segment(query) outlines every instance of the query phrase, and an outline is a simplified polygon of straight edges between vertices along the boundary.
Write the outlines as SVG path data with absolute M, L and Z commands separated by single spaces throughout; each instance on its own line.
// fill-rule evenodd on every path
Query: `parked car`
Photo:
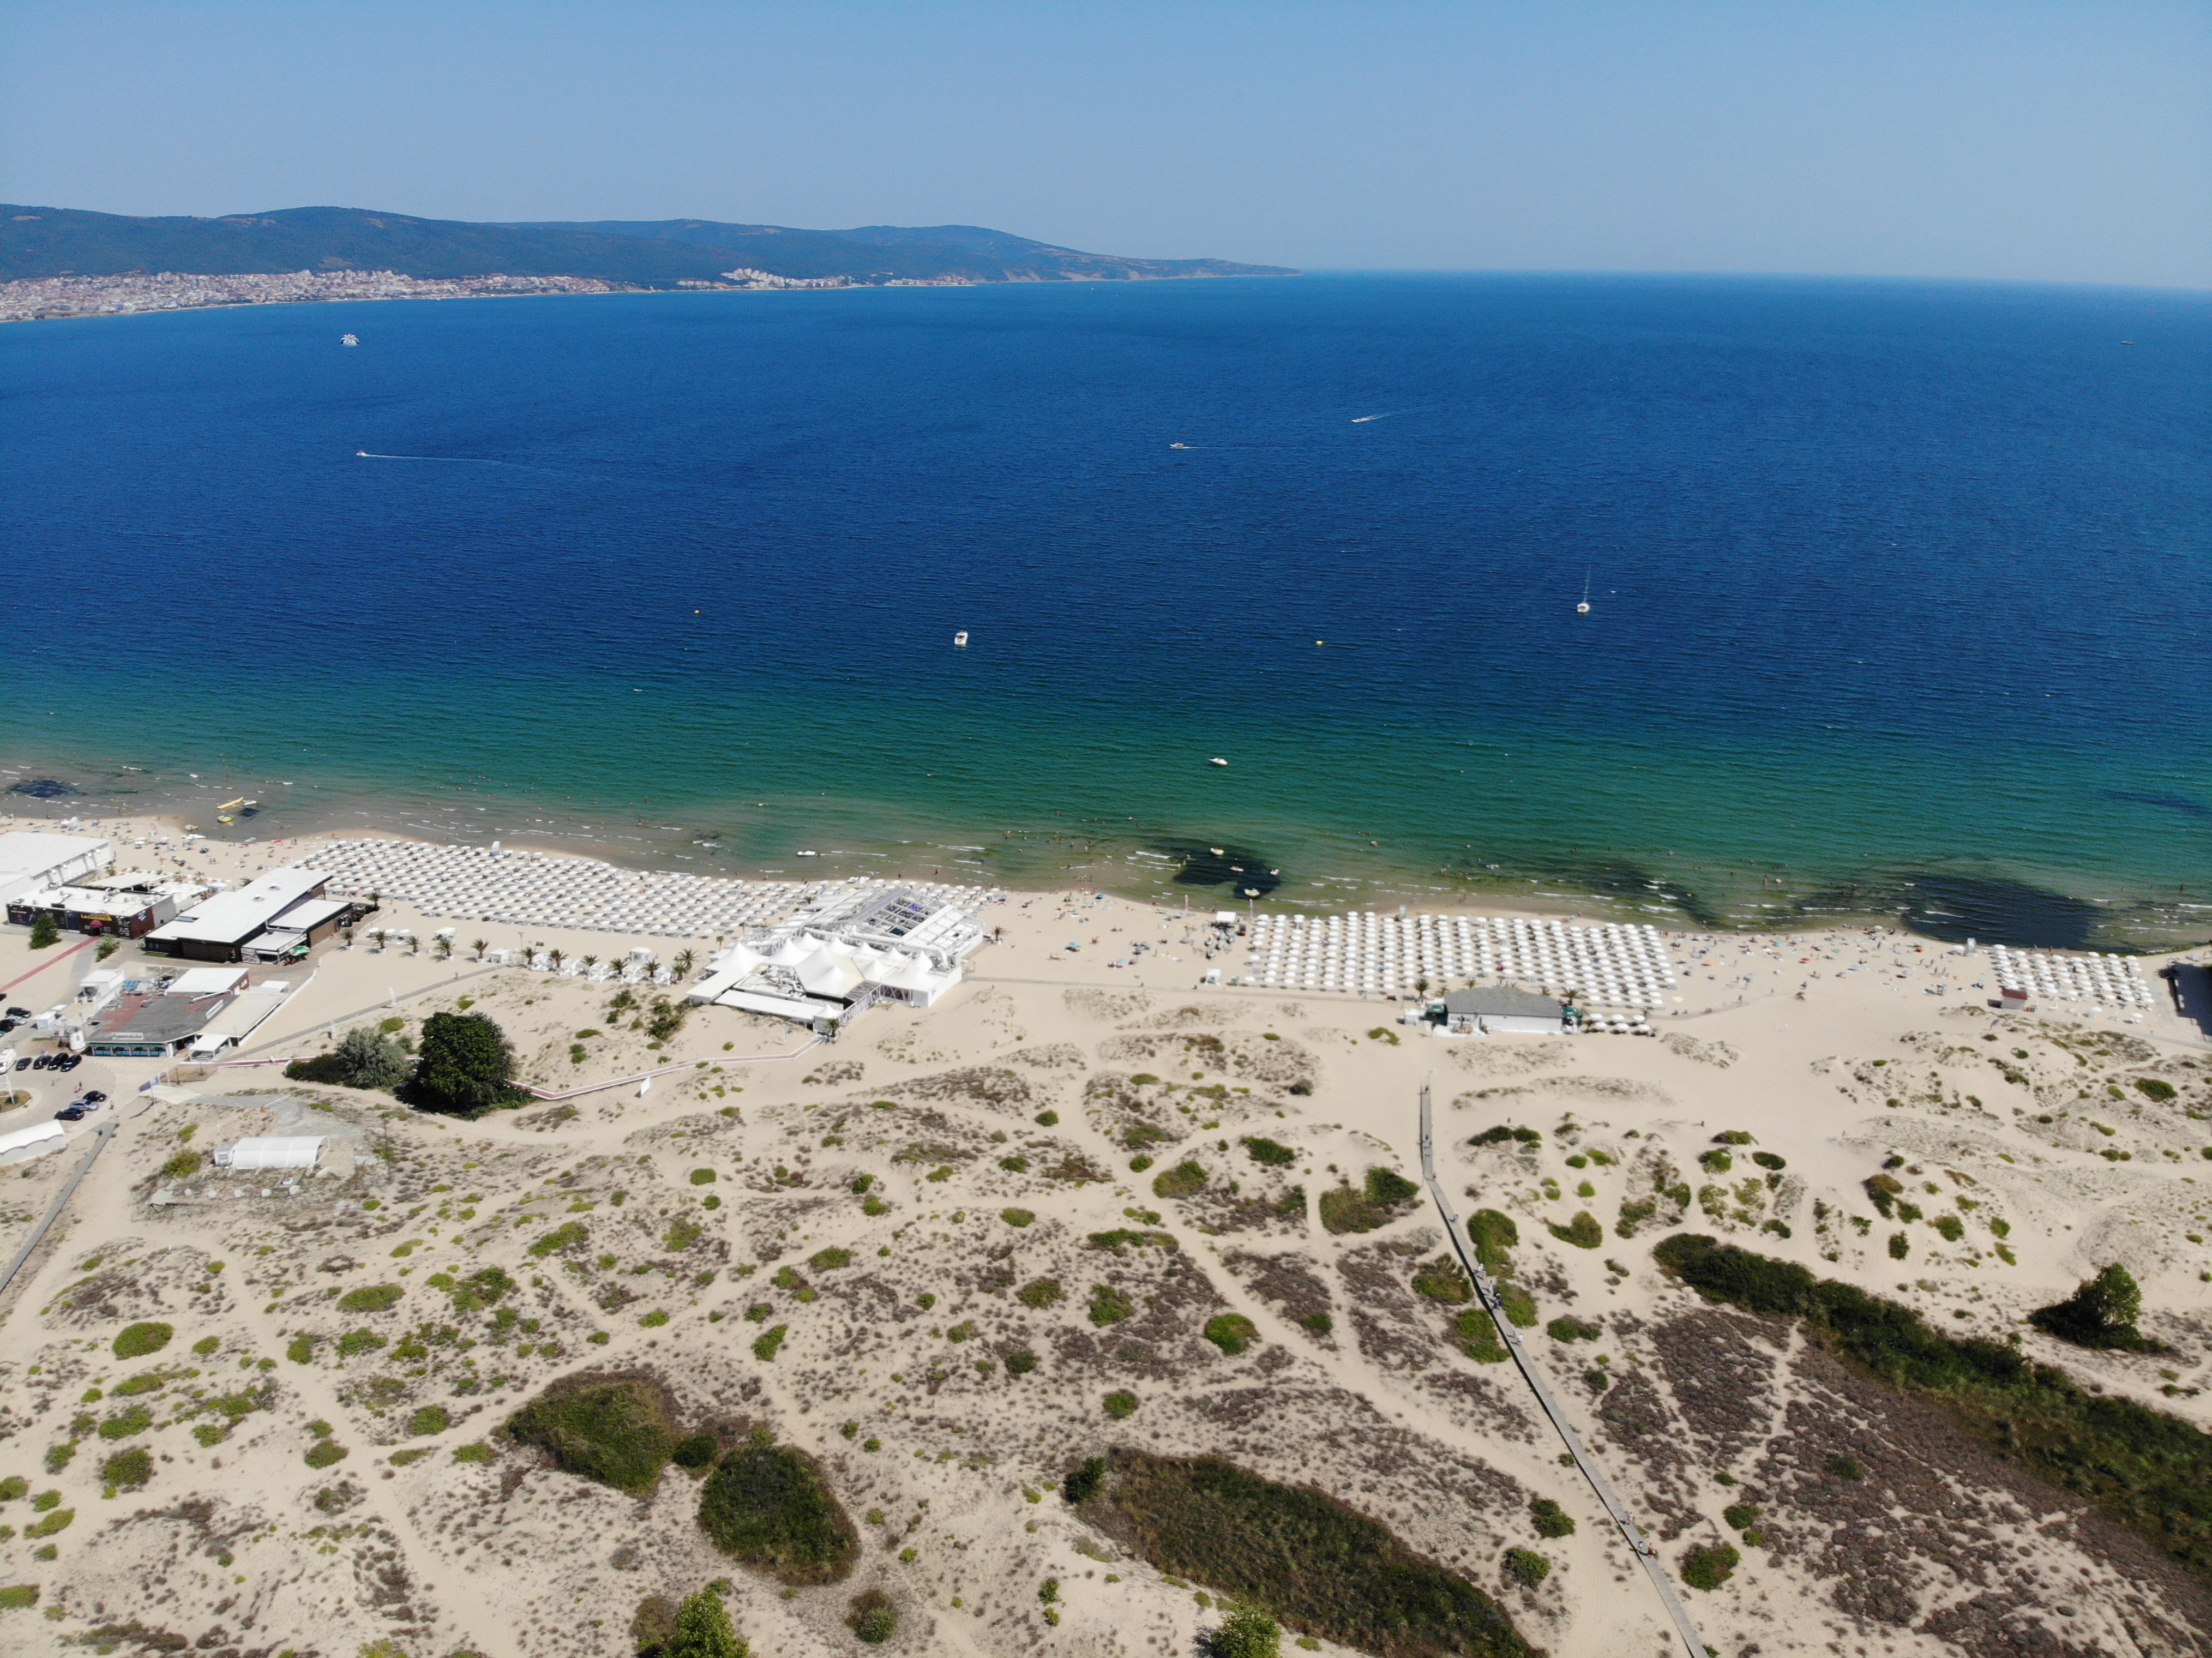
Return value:
M 87 1114 L 88 1108 L 80 1102 L 70 1105 L 55 1113 L 56 1120 L 74 1122 L 81 1120 Z
M 73 1071 L 82 1063 L 82 1055 L 74 1053 L 57 1055 L 54 1069 L 64 1072 Z
M 88 1104 L 96 1105 L 105 1103 L 109 1097 L 103 1090 L 87 1090 L 82 1096 L 83 1102 Z
M 40 1054 L 33 1058 L 31 1063 L 31 1068 L 35 1071 L 44 1071 L 51 1068 L 55 1056 L 50 1054 Z
M 19 1019 L 32 1017 L 32 1011 L 25 1007 L 11 1005 L 5 1009 L 5 1017 Z
M 31 1069 L 34 1063 L 34 1058 L 31 1056 L 24 1056 L 18 1059 L 15 1063 L 15 1069 L 19 1072 Z

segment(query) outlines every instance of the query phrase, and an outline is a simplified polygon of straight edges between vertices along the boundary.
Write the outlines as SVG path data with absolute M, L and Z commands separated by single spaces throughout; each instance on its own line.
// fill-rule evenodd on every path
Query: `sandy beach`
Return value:
M 2186 1653 L 2212 1647 L 2212 1592 L 2150 1544 L 1778 1322 L 1703 1302 L 1653 1263 L 1655 1242 L 1703 1232 L 1905 1303 L 1948 1334 L 2006 1341 L 2087 1386 L 2212 1429 L 2212 1031 L 2174 1006 L 2157 957 L 2139 1021 L 2046 999 L 2032 1013 L 1997 1012 L 1987 957 L 1888 929 L 1664 935 L 1680 981 L 1650 1036 L 1437 1036 L 1394 999 L 1202 981 L 1248 976 L 1240 941 L 1172 907 L 1062 890 L 1011 893 L 982 912 L 995 935 L 936 1008 L 876 1007 L 834 1042 L 728 1007 L 698 1007 L 661 1043 L 609 1008 L 616 986 L 477 962 L 474 941 L 708 958 L 715 939 L 467 922 L 388 899 L 372 925 L 425 940 L 457 927 L 455 953 L 332 940 L 287 975 L 301 989 L 219 1068 L 94 1059 L 64 1078 L 32 1072 L 0 1132 L 39 1121 L 88 1087 L 112 1096 L 58 1153 L 0 1172 L 0 1242 L 12 1255 L 111 1123 L 114 1134 L 0 1306 L 0 1473 L 59 1501 L 1 1504 L 0 1580 L 38 1586 L 38 1610 L 2 1612 L 15 1651 L 169 1639 L 221 1654 L 627 1655 L 635 1607 L 726 1577 L 732 1615 L 758 1655 L 850 1654 L 853 1596 L 878 1589 L 898 1608 L 891 1652 L 1185 1654 L 1218 1619 L 1206 1583 L 1168 1576 L 1060 1499 L 1068 1468 L 1115 1447 L 1228 1461 L 1334 1496 L 1493 1597 L 1523 1639 L 1561 1658 L 1680 1650 L 1666 1614 L 1510 1367 L 1468 1356 L 1459 1301 L 1437 1292 L 1443 1236 L 1425 1198 L 1334 1230 L 1323 1198 L 1380 1169 L 1418 1178 L 1418 1098 L 1433 1090 L 1439 1171 L 1459 1206 L 1513 1218 L 1512 1275 L 1535 1304 L 1526 1343 L 1670 1572 L 1692 1546 L 1731 1543 L 1741 1562 L 1717 1588 L 1681 1591 L 1705 1643 L 1722 1653 Z M 644 1497 L 576 1479 L 495 1430 L 550 1382 L 585 1370 L 650 1375 L 690 1420 L 762 1426 L 814 1457 L 862 1544 L 842 1582 L 792 1588 L 719 1552 L 694 1521 L 694 1479 L 672 1466 Z M 500 1023 L 541 1102 L 467 1122 L 410 1112 L 384 1095 L 284 1080 L 281 1065 L 380 1020 L 404 1036 L 463 1005 Z M 2089 1351 L 2056 1341 L 2026 1318 L 2116 1260 L 2142 1284 L 2144 1331 L 2172 1352 Z M 230 883 L 314 857 L 314 841 L 182 846 L 175 824 L 104 820 L 122 868 L 183 868 Z M 271 1131 L 329 1135 L 323 1167 L 295 1184 L 180 1168 L 180 1154 Z M 65 999 L 95 960 L 76 934 L 42 951 L 0 928 L 6 1001 L 39 1010 Z M 174 1327 L 158 1357 L 118 1359 L 116 1334 L 143 1319 Z M 103 1459 L 131 1446 L 155 1453 L 143 1487 L 105 1485 Z M 513 1282 L 496 1313 L 447 1288 L 495 1266 Z M 1552 1563 L 1534 1587 L 1500 1569 L 1516 1546 Z M 397 1285 L 389 1311 L 345 1310 L 349 1291 Z M 1540 1498 L 1577 1521 L 1565 1537 L 1531 1530 Z M 1232 1315 L 1253 1332 L 1233 1352 L 1204 1330 Z M 1886 1173 L 1911 1220 L 1868 1186 Z

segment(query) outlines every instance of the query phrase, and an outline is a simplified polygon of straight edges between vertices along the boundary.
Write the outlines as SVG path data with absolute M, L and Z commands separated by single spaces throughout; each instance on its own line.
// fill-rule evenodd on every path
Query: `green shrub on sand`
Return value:
M 1374 1230 L 1395 1218 L 1419 1197 L 1419 1187 L 1388 1169 L 1375 1167 L 1367 1170 L 1360 1187 L 1345 1184 L 1322 1194 L 1318 1200 L 1319 1215 L 1325 1229 L 1334 1234 L 1361 1233 Z
M 539 1448 L 561 1470 L 640 1496 L 653 1491 L 675 1447 L 669 1400 L 657 1383 L 641 1376 L 587 1375 L 559 1381 L 509 1418 L 503 1431 L 514 1442 Z
M 1529 1658 L 1530 1649 L 1495 1602 L 1460 1575 L 1409 1550 L 1381 1524 L 1311 1489 L 1278 1485 L 1215 1457 L 1170 1458 L 1124 1449 L 1113 1453 L 1092 1500 L 1111 1503 L 1113 1533 L 1162 1573 L 1198 1581 L 1240 1602 L 1264 1607 L 1294 1627 L 1358 1651 L 1406 1655 L 1455 1654 L 1465 1658 Z
M 1220 1349 L 1224 1354 L 1233 1357 L 1241 1354 L 1259 1339 L 1258 1331 L 1249 1319 L 1236 1314 L 1223 1314 L 1212 1318 L 1204 1327 L 1205 1338 Z
M 160 1351 L 167 1345 L 173 1336 L 173 1326 L 158 1321 L 132 1323 L 116 1335 L 112 1344 L 113 1355 L 119 1359 L 131 1359 L 149 1356 Z
M 835 1582 L 848 1575 L 860 1551 L 856 1531 L 823 1482 L 812 1459 L 793 1447 L 775 1445 L 763 1432 L 723 1458 L 702 1489 L 698 1523 L 720 1548 L 742 1560 L 769 1569 L 781 1582 L 793 1586 Z
M 1717 1589 L 1731 1575 L 1741 1558 L 1739 1551 L 1730 1545 L 1695 1546 L 1684 1556 L 1680 1573 L 1681 1580 L 1690 1587 L 1710 1592 Z

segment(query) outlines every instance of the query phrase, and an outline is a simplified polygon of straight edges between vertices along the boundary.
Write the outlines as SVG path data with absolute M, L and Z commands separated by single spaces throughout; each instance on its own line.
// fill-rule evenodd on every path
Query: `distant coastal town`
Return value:
M 654 291 L 641 284 L 580 276 L 492 275 L 429 280 L 388 270 L 347 270 L 220 275 L 179 273 L 77 276 L 19 279 L 0 283 L 0 322 L 118 315 L 204 307 L 344 301 L 424 300 Z M 740 266 L 714 280 L 684 280 L 672 285 L 681 291 L 728 291 L 973 285 L 968 277 L 896 278 L 874 284 L 860 284 L 842 276 L 795 278 Z

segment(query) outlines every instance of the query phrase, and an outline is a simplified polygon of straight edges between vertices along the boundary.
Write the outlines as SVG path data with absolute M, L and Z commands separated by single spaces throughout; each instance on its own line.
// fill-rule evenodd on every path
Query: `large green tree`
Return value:
M 2063 1302 L 2035 1310 L 2029 1315 L 2033 1325 L 2060 1339 L 2084 1347 L 2155 1351 L 2159 1345 L 2142 1336 L 2136 1327 L 2141 1314 L 2142 1294 L 2136 1280 L 2124 1266 L 2114 1262 L 2080 1285 L 2075 1295 Z
M 720 1597 L 709 1588 L 688 1597 L 676 1613 L 674 1635 L 661 1649 L 661 1658 L 749 1658 L 749 1643 L 738 1635 Z
M 412 1102 L 432 1110 L 471 1114 L 506 1101 L 514 1092 L 514 1054 L 496 1023 L 483 1014 L 434 1013 L 424 1022 L 416 1063 L 407 1095 Z
M 362 1026 L 349 1029 L 330 1053 L 290 1064 L 284 1073 L 294 1079 L 337 1084 L 363 1089 L 392 1090 L 409 1078 L 411 1060 L 400 1042 L 373 1027 Z

